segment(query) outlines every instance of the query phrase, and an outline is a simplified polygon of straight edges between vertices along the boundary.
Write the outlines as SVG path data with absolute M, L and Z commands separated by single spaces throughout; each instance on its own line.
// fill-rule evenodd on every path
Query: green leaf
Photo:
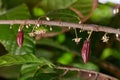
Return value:
M 0 16 L 0 20 L 5 19 L 3 20 L 7 19 L 5 20 L 10 20 L 14 19 L 12 20 L 19 19 L 26 19 L 30 18 L 30 14 L 28 9 L 26 5 L 25 4 L 21 4 L 23 5 L 20 5 L 12 9 L 8 10 L 5 14 L 1 15 Z
M 15 65 L 11 66 L 6 66 L 0 67 L 0 73 L 1 77 L 2 77 L 13 80 L 13 79 L 17 79 L 19 77 L 20 73 L 21 65 Z
M 24 3 L 31 7 L 33 7 L 33 5 L 38 4 L 39 1 L 40 3 L 40 0 L 16 0 L 18 1 L 14 0 L 2 0 L 4 4 L 5 6 L 6 4 L 5 8 L 6 6 L 8 10 L 9 9 Z
M 33 77 L 37 71 L 37 70 L 39 66 L 39 64 L 24 64 L 22 67 L 20 73 L 21 71 L 21 74 L 19 80 L 25 80 L 30 77 Z
M 34 16 L 41 16 L 45 15 L 45 13 L 43 9 L 36 7 L 33 9 L 33 12 Z
M 21 75 L 19 80 L 26 80 L 26 79 L 31 77 L 35 77 L 40 73 L 53 73 L 54 72 L 53 68 L 51 68 L 48 66 L 42 66 L 38 64 L 26 64 L 22 66 L 21 71 Z
M 42 66 L 47 65 L 51 68 L 55 67 L 55 65 L 49 61 L 44 58 L 43 59 L 42 57 L 38 59 L 43 62 L 41 65 Z
M 86 16 L 90 14 L 92 7 L 93 0 L 78 0 L 71 6 L 74 8 L 78 10 L 84 15 Z
M 36 72 L 39 68 L 37 67 L 41 67 L 46 65 L 47 67 L 52 68 L 55 66 L 55 65 L 50 62 L 47 60 L 43 58 L 38 58 L 32 54 L 31 53 L 29 54 L 21 55 L 17 55 L 7 54 L 0 57 L 0 67 L 7 66 L 17 65 L 24 64 L 21 69 L 21 75 L 22 73 L 20 80 L 24 80 L 29 77 L 33 77 Z
M 0 30 L 0 42 L 5 46 L 6 50 L 8 50 L 9 53 L 20 55 L 20 54 L 33 53 L 34 53 L 35 46 L 35 42 L 34 41 L 32 38 L 28 36 L 28 31 L 31 31 L 26 29 L 23 30 L 24 34 L 24 40 L 23 45 L 20 49 L 20 47 L 18 47 L 16 40 L 17 35 L 18 31 L 19 25 L 13 25 L 13 28 L 11 29 L 10 30 L 9 25 L 0 25 L 1 29 Z M 13 9 L 12 9 L 5 14 L 0 16 L 0 19 L 26 19 L 30 18 L 30 15 L 26 6 L 26 5 L 23 4 L 23 5 L 17 7 Z
M 51 0 L 53 1 L 49 0 L 42 0 L 41 5 L 44 9 L 50 10 L 61 9 L 67 8 L 72 4 L 78 0 Z
M 77 14 L 72 11 L 68 9 L 57 9 L 59 10 L 54 10 L 48 13 L 47 15 L 50 19 L 51 20 L 57 20 L 69 22 L 77 22 L 77 24 L 80 20 L 80 19 Z
M 63 46 L 56 42 L 51 39 L 49 39 L 45 38 L 47 39 L 42 39 L 38 41 L 37 40 L 37 44 L 49 46 L 60 49 L 66 51 L 70 51 L 67 47 Z
M 35 56 L 33 54 L 29 53 L 30 54 L 21 55 L 17 55 L 7 54 L 0 57 L 0 67 L 3 66 L 8 66 L 21 64 L 32 63 L 37 63 L 42 66 L 45 65 L 47 65 L 52 68 L 53 66 L 53 64 L 45 59 L 43 58 L 39 58 L 39 59 Z
M 56 75 L 58 74 L 52 73 L 40 73 L 35 76 L 28 79 L 27 80 L 58 80 L 58 79 Z M 56 79 L 56 78 L 57 78 L 57 79 Z
M 7 54 L 0 57 L 0 66 L 9 66 L 19 64 L 32 63 L 44 63 L 41 61 L 32 54 L 31 53 L 29 54 L 21 55 L 17 55 Z

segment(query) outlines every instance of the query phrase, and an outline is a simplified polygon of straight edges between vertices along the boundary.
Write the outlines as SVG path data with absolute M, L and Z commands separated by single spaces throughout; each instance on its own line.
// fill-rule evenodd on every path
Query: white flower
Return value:
M 30 37 L 31 37 L 35 36 L 34 32 L 30 32 L 32 33 L 28 33 Z
M 82 38 L 73 38 L 75 39 L 71 39 L 73 40 L 78 44 Z
M 46 33 L 46 30 L 44 29 L 40 30 L 37 30 L 33 33 L 38 34 L 42 34 Z
M 108 42 L 109 38 L 106 33 L 102 38 L 101 40 L 104 42 Z

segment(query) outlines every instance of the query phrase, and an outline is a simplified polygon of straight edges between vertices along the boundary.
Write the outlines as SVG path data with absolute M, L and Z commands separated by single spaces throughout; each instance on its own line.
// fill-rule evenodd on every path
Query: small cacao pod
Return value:
M 89 59 L 90 51 L 90 40 L 85 40 L 82 48 L 81 55 L 82 53 L 82 58 L 85 64 L 86 63 L 87 63 Z
M 19 30 L 17 36 L 17 43 L 19 47 L 21 47 L 23 43 L 24 35 L 23 31 L 21 30 Z

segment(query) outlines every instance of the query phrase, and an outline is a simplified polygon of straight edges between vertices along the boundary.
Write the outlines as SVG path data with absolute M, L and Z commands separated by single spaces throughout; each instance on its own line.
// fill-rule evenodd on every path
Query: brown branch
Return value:
M 89 15 L 82 19 L 82 23 L 86 22 L 92 15 L 94 10 L 96 9 L 98 4 L 98 0 L 92 0 L 92 7 L 90 12 Z
M 120 78 L 120 69 L 114 65 L 110 63 L 103 61 L 101 62 L 97 62 L 99 66 L 103 68 L 103 69 L 107 71 L 113 75 L 119 78 Z
M 102 26 L 98 25 L 90 24 L 81 24 L 66 22 L 52 21 L 41 20 L 37 21 L 39 20 L 0 20 L 0 24 L 39 24 L 44 25 L 55 26 L 66 27 L 79 28 L 84 30 L 88 30 L 97 31 L 98 32 L 99 31 L 109 33 L 120 34 L 120 30 L 118 29 L 113 28 L 109 27 Z
M 82 69 L 74 67 L 67 67 L 63 66 L 59 66 L 55 68 L 58 69 L 63 70 L 68 72 L 69 71 L 77 71 L 79 74 L 80 72 L 79 76 L 84 78 L 84 80 L 117 80 L 119 79 L 106 75 L 105 74 L 94 71 Z M 63 74 L 64 74 L 64 73 L 63 72 Z
M 76 13 L 80 18 L 84 18 L 84 15 L 78 10 L 72 7 L 69 7 L 69 9 Z
M 98 4 L 98 0 L 92 0 L 92 7 L 90 12 L 89 15 L 85 16 L 77 9 L 72 7 L 68 8 L 74 12 L 82 19 L 81 22 L 82 23 L 86 22 L 92 15 L 94 10 L 96 9 Z

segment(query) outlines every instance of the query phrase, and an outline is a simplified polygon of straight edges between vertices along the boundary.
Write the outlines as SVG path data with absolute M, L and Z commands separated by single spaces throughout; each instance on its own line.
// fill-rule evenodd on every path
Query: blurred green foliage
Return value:
M 33 10 L 34 17 L 35 16 L 39 16 L 37 17 L 45 15 L 45 13 L 43 9 L 35 7 Z
M 62 64 L 67 65 L 71 63 L 73 59 L 73 57 L 72 53 L 62 53 L 64 54 L 60 56 L 62 57 L 58 58 L 58 62 Z
M 95 11 L 94 12 L 91 18 L 91 20 L 97 23 L 98 21 L 98 23 L 101 22 L 103 24 L 108 24 L 112 17 L 113 17 L 113 13 L 111 7 L 106 5 L 99 5 Z M 102 14 L 104 15 L 101 15 Z
M 84 41 L 88 36 L 87 31 L 79 32 L 81 30 L 77 29 L 78 37 L 81 37 L 82 39 L 79 44 L 77 44 L 73 41 L 71 40 L 75 38 L 74 30 L 72 29 L 65 33 L 60 34 L 51 38 L 42 38 L 39 40 L 35 40 L 35 37 L 31 37 L 27 34 L 31 32 L 32 32 L 34 26 L 37 26 L 35 25 L 30 25 L 29 28 L 24 27 L 23 30 L 25 35 L 24 36 L 24 42 L 22 47 L 21 48 L 17 46 L 16 40 L 16 36 L 18 31 L 19 25 L 13 25 L 11 30 L 9 25 L 0 25 L 0 53 L 2 53 L 0 57 L 0 80 L 3 78 L 6 80 L 39 80 L 37 79 L 44 80 L 50 80 L 51 78 L 55 78 L 52 80 L 83 80 L 82 77 L 76 76 L 79 73 L 70 71 L 67 74 L 60 78 L 60 77 L 63 72 L 63 71 L 54 69 L 58 65 L 64 65 L 77 67 L 83 69 L 98 71 L 102 71 L 103 69 L 104 68 L 99 65 L 100 60 L 102 62 L 106 61 L 119 68 L 120 66 L 120 42 L 116 40 L 115 35 L 107 35 L 111 38 L 110 39 L 108 43 L 104 43 L 100 40 L 104 34 L 103 32 L 98 33 L 96 32 L 92 34 L 91 39 L 91 56 L 89 60 L 91 60 L 86 64 L 84 64 L 81 57 L 81 49 Z M 0 0 L 0 20 L 11 20 L 22 19 L 20 20 L 29 19 L 45 19 L 45 16 L 49 17 L 51 21 L 52 20 L 60 21 L 73 22 L 78 23 L 81 19 L 76 13 L 69 9 L 69 7 L 72 7 L 76 9 L 86 17 L 93 13 L 89 20 L 84 23 L 86 23 L 102 25 L 106 25 L 111 26 L 115 28 L 119 28 L 120 26 L 119 20 L 120 14 L 120 13 L 116 14 L 113 14 L 113 8 L 114 4 L 98 4 L 98 7 L 94 10 L 92 11 L 93 4 L 92 0 L 16 0 Z M 62 32 L 61 28 L 56 26 L 52 26 L 41 25 L 40 27 L 42 26 L 42 28 L 38 28 L 36 30 L 40 29 L 38 30 L 46 29 L 48 33 L 51 33 Z M 113 74 L 112 76 L 117 76 Z M 49 29 L 52 28 L 52 30 Z M 116 61 L 113 60 L 118 60 Z M 112 74 L 111 72 L 110 75 Z

